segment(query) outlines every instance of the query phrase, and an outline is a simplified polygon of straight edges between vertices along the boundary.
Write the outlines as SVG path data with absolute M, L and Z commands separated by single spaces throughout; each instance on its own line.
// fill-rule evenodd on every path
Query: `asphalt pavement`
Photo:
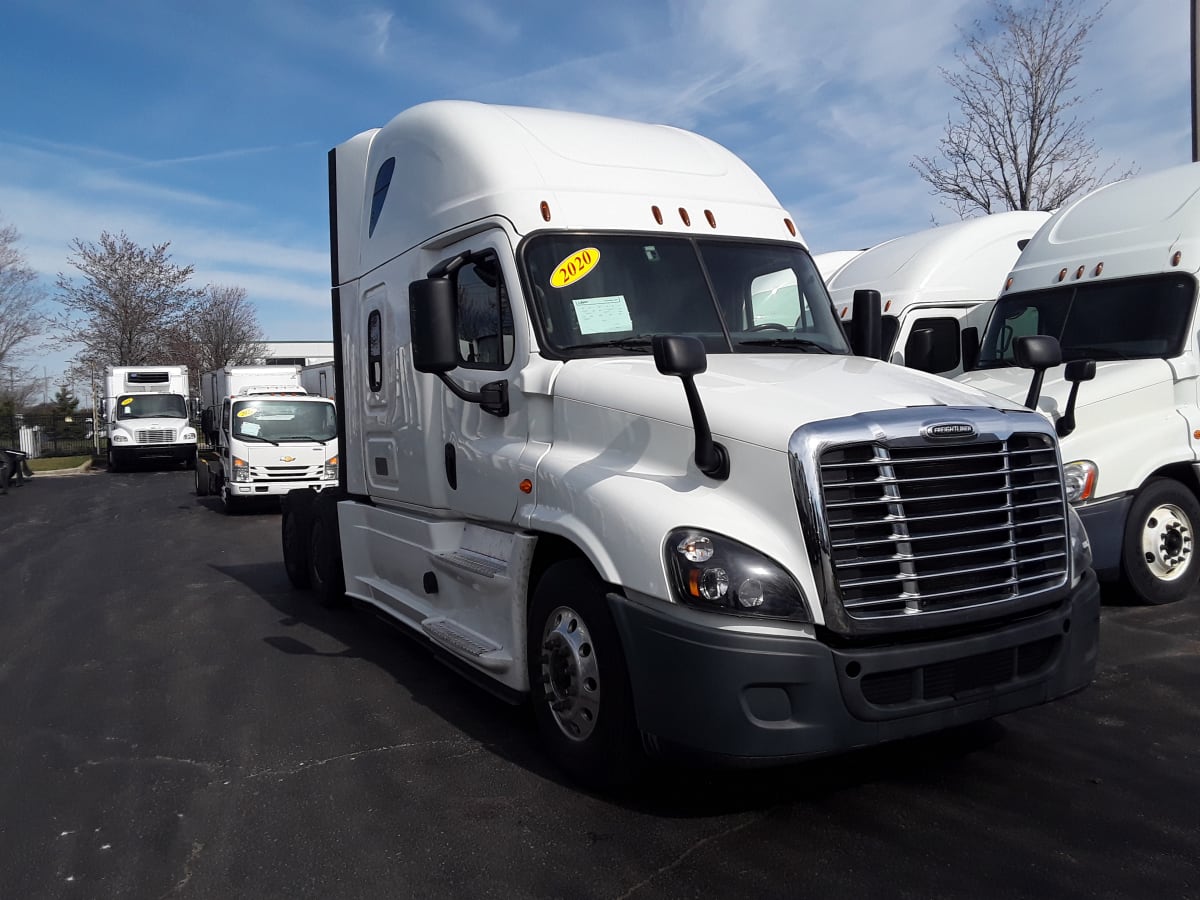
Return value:
M 648 782 L 621 796 L 593 795 L 568 782 L 543 758 L 527 711 L 506 706 L 445 668 L 420 647 L 363 610 L 325 611 L 289 585 L 281 563 L 277 509 L 226 517 L 215 500 L 193 497 L 190 471 L 150 470 L 34 479 L 0 501 L 0 898 L 462 897 L 601 898 L 997 897 L 1200 898 L 1200 597 L 1163 609 L 1127 605 L 1118 591 L 1105 594 L 1100 673 L 1091 688 L 1064 701 L 946 734 L 781 769 L 727 773 L 660 767 Z

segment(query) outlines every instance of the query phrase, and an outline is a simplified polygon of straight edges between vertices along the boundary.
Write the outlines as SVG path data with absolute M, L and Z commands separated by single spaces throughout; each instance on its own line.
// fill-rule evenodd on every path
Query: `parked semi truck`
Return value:
M 1051 215 L 1043 211 L 1011 211 L 964 220 L 885 241 L 850 258 L 826 279 L 833 303 L 843 321 L 852 319 L 854 292 L 868 288 L 880 292 L 882 303 L 880 357 L 900 365 L 911 365 L 950 378 L 970 367 L 981 334 L 1003 284 L 1024 246 Z
M 197 450 L 197 432 L 190 419 L 187 399 L 189 395 L 188 372 L 186 366 L 167 365 L 163 366 L 110 366 L 106 372 L 104 406 L 107 431 L 107 463 L 109 472 L 119 471 L 135 460 L 176 460 L 190 467 L 195 465 Z
M 205 374 L 201 380 L 202 424 L 213 450 L 204 454 L 196 468 L 195 490 L 198 496 L 218 495 L 226 512 L 231 514 L 250 501 L 279 497 L 294 489 L 319 490 L 337 485 L 339 468 L 336 408 L 330 399 L 307 395 L 300 383 L 300 366 L 268 365 L 260 366 L 228 366 Z
M 1100 576 L 1123 579 L 1144 602 L 1155 604 L 1182 599 L 1196 587 L 1200 572 L 1194 545 L 1199 524 L 1197 465 L 1200 458 L 1200 350 L 1196 309 L 1197 273 L 1200 269 L 1200 164 L 1190 164 L 1101 187 L 1057 212 L 1022 251 L 993 310 L 982 340 L 977 369 L 960 376 L 959 382 L 1014 398 L 1025 395 L 1024 377 L 1013 365 L 1021 336 L 1051 335 L 1060 341 L 1063 365 L 1049 370 L 1039 393 L 1030 400 L 1060 427 L 1069 498 L 1085 522 Z
M 1096 659 L 1099 599 L 1082 526 L 1066 503 L 1056 435 L 1046 418 L 1009 401 L 930 375 L 851 355 L 823 283 L 792 219 L 755 173 L 722 146 L 684 130 L 563 112 L 441 101 L 417 106 L 329 152 L 333 321 L 342 464 L 336 491 L 290 493 L 283 503 L 282 544 L 288 576 L 329 605 L 351 598 L 400 624 L 460 671 L 512 702 L 530 702 L 548 751 L 571 775 L 595 785 L 623 780 L 650 754 L 686 753 L 717 762 L 779 762 L 863 746 L 1007 713 L 1069 694 L 1090 682 Z M 754 305 L 769 296 L 772 319 Z M 1037 358 L 1054 342 L 1034 339 Z

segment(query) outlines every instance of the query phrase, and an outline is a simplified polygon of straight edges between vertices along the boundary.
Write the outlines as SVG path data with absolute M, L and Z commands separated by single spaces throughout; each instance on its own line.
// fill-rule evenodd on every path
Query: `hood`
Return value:
M 1124 394 L 1135 392 L 1174 379 L 1170 364 L 1161 359 L 1097 361 L 1096 378 L 1080 385 L 1076 405 L 1077 410 L 1083 410 Z M 964 373 L 955 379 L 957 383 L 1002 396 L 1018 404 L 1023 404 L 1028 392 L 1032 377 L 1032 370 L 1010 366 Z M 1045 372 L 1039 405 L 1040 409 L 1057 417 L 1065 410 L 1071 386 L 1064 378 L 1065 366 L 1060 366 Z
M 900 407 L 987 407 L 1019 410 L 1020 406 L 966 385 L 876 360 L 851 356 L 780 354 L 710 354 L 707 371 L 694 377 L 713 435 L 784 450 L 797 426 L 810 422 L 839 418 L 863 412 Z M 572 360 L 561 366 L 552 386 L 554 396 L 692 427 L 681 379 L 660 374 L 651 355 L 618 358 Z

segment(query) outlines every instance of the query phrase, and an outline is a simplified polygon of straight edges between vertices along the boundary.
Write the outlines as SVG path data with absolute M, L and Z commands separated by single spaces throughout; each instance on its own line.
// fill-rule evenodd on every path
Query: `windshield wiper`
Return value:
M 616 348 L 628 350 L 632 352 L 647 352 L 651 347 L 652 335 L 633 335 L 622 338 L 611 340 L 581 343 L 569 345 L 562 348 L 568 350 L 602 348 Z
M 1077 359 L 1130 359 L 1127 355 L 1116 349 L 1105 347 L 1072 347 L 1063 349 L 1063 358 L 1064 362 Z
M 321 443 L 323 445 L 334 438 L 322 438 L 309 435 L 286 435 L 277 437 L 277 441 L 309 441 Z
M 834 352 L 830 349 L 813 341 L 795 337 L 786 338 L 752 339 L 736 341 L 739 346 L 770 346 L 793 347 L 817 351 L 828 354 Z
M 279 446 L 278 441 L 273 440 L 257 435 L 252 435 L 241 433 L 235 435 L 236 438 L 243 440 L 263 442 L 270 443 L 276 446 Z

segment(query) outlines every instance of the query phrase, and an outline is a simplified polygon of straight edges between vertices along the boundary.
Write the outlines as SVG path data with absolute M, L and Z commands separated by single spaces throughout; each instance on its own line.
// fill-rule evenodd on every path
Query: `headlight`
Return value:
M 336 481 L 339 476 L 339 463 L 337 455 L 326 460 L 324 466 L 323 480 L 328 480 Z
M 1072 588 L 1076 585 L 1083 575 L 1084 571 L 1092 565 L 1093 558 L 1089 540 L 1084 526 L 1078 514 L 1073 507 L 1068 506 L 1069 539 L 1072 563 Z
M 811 618 L 802 590 L 792 577 L 776 563 L 754 549 L 725 537 L 697 529 L 677 529 L 668 534 L 664 551 L 676 598 L 684 604 L 709 611 L 810 622 Z
M 1090 499 L 1094 494 L 1098 473 L 1098 467 L 1094 462 L 1087 460 L 1081 460 L 1064 464 L 1063 469 L 1067 501 L 1072 503 Z
M 192 441 L 196 440 L 196 434 L 195 430 L 189 428 L 184 430 L 181 435 L 181 441 Z
M 232 481 L 237 482 L 247 482 L 251 481 L 251 477 L 248 462 L 239 458 L 235 457 L 232 460 Z
M 129 437 L 126 433 L 116 432 L 111 436 L 111 440 L 116 443 L 124 443 L 129 441 Z

